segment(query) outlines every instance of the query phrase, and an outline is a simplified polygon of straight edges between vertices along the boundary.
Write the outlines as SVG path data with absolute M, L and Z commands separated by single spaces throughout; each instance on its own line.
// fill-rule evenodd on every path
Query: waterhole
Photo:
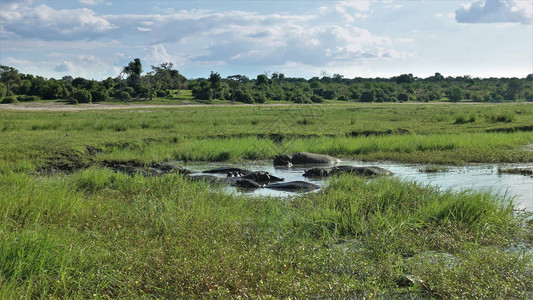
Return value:
M 533 164 L 481 164 L 461 166 L 440 166 L 416 164 L 403 164 L 388 162 L 365 162 L 349 160 L 343 160 L 339 165 L 362 166 L 378 166 L 389 170 L 397 177 L 405 181 L 415 181 L 425 185 L 436 186 L 443 190 L 450 189 L 456 191 L 470 189 L 480 191 L 487 191 L 514 199 L 518 209 L 533 211 L 533 177 L 516 174 L 504 174 L 498 173 L 498 168 L 516 168 L 516 167 L 533 169 Z M 291 181 L 302 180 L 323 186 L 327 186 L 327 179 L 321 180 L 311 180 L 302 176 L 304 171 L 309 168 L 274 168 L 271 161 L 261 161 L 238 164 L 214 163 L 193 163 L 173 162 L 199 173 L 205 170 L 226 166 L 248 169 L 254 171 L 267 171 L 276 176 L 284 178 L 286 182 Z M 296 193 L 267 189 L 243 190 L 232 187 L 225 187 L 226 192 L 257 196 L 290 197 Z M 216 176 L 225 177 L 225 175 L 219 174 Z

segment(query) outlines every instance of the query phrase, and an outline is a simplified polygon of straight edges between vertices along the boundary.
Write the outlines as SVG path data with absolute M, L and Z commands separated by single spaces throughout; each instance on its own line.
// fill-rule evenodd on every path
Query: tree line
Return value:
M 74 103 L 85 103 L 107 101 L 111 98 L 118 101 L 152 100 L 156 97 L 171 97 L 171 91 L 190 89 L 195 99 L 211 101 L 218 99 L 246 103 L 263 103 L 268 100 L 301 103 L 320 103 L 328 100 L 370 102 L 418 101 L 423 102 L 444 100 L 451 101 L 467 100 L 478 102 L 521 101 L 533 101 L 533 73 L 524 78 L 474 78 L 470 76 L 445 77 L 440 72 L 426 78 L 419 78 L 409 74 L 403 74 L 389 78 L 346 78 L 339 74 L 317 76 L 310 79 L 287 77 L 282 73 L 260 74 L 252 79 L 243 75 L 234 75 L 223 78 L 218 72 L 213 72 L 206 78 L 188 79 L 174 69 L 172 63 L 165 63 L 151 67 L 150 71 L 144 74 L 141 60 L 137 58 L 124 67 L 116 77 L 109 77 L 101 81 L 65 76 L 61 79 L 45 78 L 28 74 L 22 74 L 12 67 L 0 65 L 0 100 L 5 103 L 20 101 L 33 101 L 41 99 L 67 99 Z

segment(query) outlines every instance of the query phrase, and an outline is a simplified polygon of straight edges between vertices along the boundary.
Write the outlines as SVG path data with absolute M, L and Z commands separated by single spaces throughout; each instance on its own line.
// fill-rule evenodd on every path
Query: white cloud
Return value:
M 140 27 L 136 27 L 137 30 L 141 32 L 149 32 L 153 30 L 149 28 Z
M 95 38 L 102 35 L 106 32 L 117 27 L 91 10 L 86 8 L 76 9 L 67 9 L 57 10 L 43 4 L 34 7 L 15 7 L 14 9 L 5 11 L 0 14 L 0 20 L 4 30 L 25 38 L 34 38 L 46 40 L 61 40 L 80 39 Z
M 94 5 L 105 4 L 110 5 L 110 2 L 106 2 L 103 0 L 78 0 L 79 3 L 87 5 Z
M 479 0 L 467 5 L 464 5 L 460 8 L 456 10 L 455 15 L 456 21 L 462 23 L 516 23 L 531 24 L 533 21 L 533 4 L 529 1 L 507 0 L 487 0 L 483 1 Z
M 72 71 L 74 68 L 71 62 L 65 61 L 63 61 L 63 62 L 57 65 L 54 70 L 56 72 L 64 73 L 68 73 Z
M 51 69 L 60 72 L 70 72 L 79 76 L 90 73 L 92 78 L 124 65 L 134 57 L 141 57 L 147 65 L 168 62 L 191 66 L 220 66 L 229 64 L 249 67 L 265 65 L 283 66 L 289 64 L 298 64 L 319 69 L 352 66 L 367 60 L 403 60 L 412 54 L 394 49 L 398 45 L 410 42 L 378 35 L 354 25 L 352 21 L 368 18 L 373 1 L 339 1 L 329 8 L 320 8 L 302 15 L 280 14 L 265 14 L 247 11 L 233 11 L 219 12 L 203 10 L 183 10 L 166 14 L 117 14 L 101 15 L 87 8 L 58 10 L 44 5 L 13 5 L 12 10 L 0 12 L 0 23 L 8 33 L 17 35 L 19 39 L 10 39 L 5 48 L 14 51 L 50 50 L 57 53 L 60 48 L 66 53 L 77 53 L 75 49 L 100 49 L 92 55 L 49 56 Z M 106 62 L 96 59 L 104 52 L 115 54 L 105 57 Z
M 355 9 L 361 11 L 368 11 L 373 3 L 369 0 L 352 0 L 350 1 L 340 1 L 336 6 L 341 9 L 346 9 L 350 8 Z
M 160 44 L 158 44 L 145 49 L 146 54 L 147 55 L 143 58 L 151 64 L 156 65 L 167 62 L 171 62 L 174 63 L 174 61 L 168 53 L 164 46 Z

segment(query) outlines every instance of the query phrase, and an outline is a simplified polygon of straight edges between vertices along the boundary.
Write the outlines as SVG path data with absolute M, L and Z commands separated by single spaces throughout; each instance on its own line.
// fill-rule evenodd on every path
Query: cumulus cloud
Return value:
M 277 65 L 298 64 L 320 68 L 353 64 L 367 60 L 405 59 L 411 54 L 395 50 L 396 45 L 406 42 L 379 35 L 354 25 L 353 20 L 368 18 L 373 1 L 364 1 L 340 1 L 329 7 L 318 8 L 306 14 L 264 14 L 247 11 L 229 11 L 185 10 L 162 14 L 117 14 L 101 15 L 87 8 L 58 10 L 44 5 L 15 6 L 7 12 L 0 12 L 0 25 L 26 42 L 28 48 L 33 43 L 64 44 L 72 50 L 75 46 L 101 49 L 110 48 L 112 63 L 98 61 L 95 57 L 85 56 L 67 58 L 58 56 L 51 69 L 79 71 L 84 66 L 90 69 L 108 69 L 106 65 L 121 66 L 133 57 L 141 57 L 149 64 L 157 64 L 168 61 L 198 66 L 209 66 L 229 64 L 250 65 Z M 11 43 L 13 48 L 22 44 Z M 63 59 L 73 62 L 69 66 Z
M 533 21 L 533 4 L 529 1 L 503 0 L 488 0 L 482 1 L 480 0 L 464 6 L 455 11 L 455 18 L 457 22 L 464 23 L 516 23 L 531 24 Z
M 154 65 L 156 65 L 167 62 L 174 62 L 170 55 L 167 52 L 167 51 L 163 45 L 159 44 L 158 44 L 145 49 L 145 51 L 146 55 L 145 55 L 144 59 Z
M 92 10 L 86 8 L 57 10 L 43 4 L 34 7 L 14 6 L 11 9 L 0 12 L 0 20 L 4 30 L 25 38 L 36 38 L 46 40 L 65 40 L 95 38 L 101 36 L 106 32 L 117 27 L 103 17 L 98 15 Z
M 67 61 L 63 61 L 63 62 L 57 65 L 54 69 L 55 72 L 65 73 L 66 72 L 70 72 L 74 69 L 73 64 Z

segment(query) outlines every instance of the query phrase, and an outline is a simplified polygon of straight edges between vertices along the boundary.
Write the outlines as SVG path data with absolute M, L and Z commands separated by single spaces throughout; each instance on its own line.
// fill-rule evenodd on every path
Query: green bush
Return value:
M 131 101 L 132 99 L 131 95 L 129 94 L 131 93 L 125 92 L 121 92 L 123 93 L 119 93 L 118 97 L 123 101 Z
M 8 96 L 3 99 L 1 103 L 5 104 L 16 103 L 18 102 L 17 98 L 14 96 Z
M 74 91 L 73 95 L 73 99 L 77 100 L 79 104 L 80 103 L 91 103 L 92 101 L 92 96 L 90 92 L 84 89 L 78 89 Z
M 400 93 L 398 96 L 398 100 L 401 101 L 409 101 L 409 95 L 405 93 Z
M 92 91 L 91 93 L 92 101 L 94 102 L 107 101 L 109 97 L 108 92 L 105 88 L 99 88 L 97 89 Z

